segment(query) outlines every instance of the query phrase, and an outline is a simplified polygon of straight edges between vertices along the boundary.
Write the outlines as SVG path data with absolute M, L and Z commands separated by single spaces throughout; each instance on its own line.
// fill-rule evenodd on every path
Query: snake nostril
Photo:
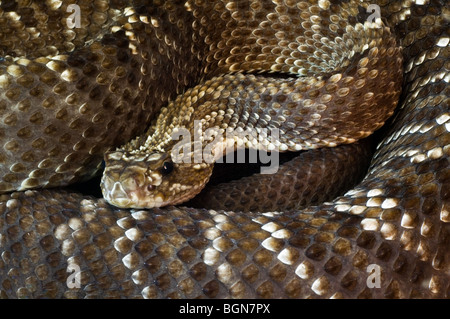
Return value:
M 140 173 L 136 173 L 132 175 L 132 177 L 136 186 L 136 187 L 140 188 L 144 187 L 146 183 L 146 179 L 144 175 Z

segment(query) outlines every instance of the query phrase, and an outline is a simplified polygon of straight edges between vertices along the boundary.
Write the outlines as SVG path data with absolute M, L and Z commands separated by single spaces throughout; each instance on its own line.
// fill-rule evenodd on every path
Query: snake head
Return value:
M 105 154 L 105 168 L 101 182 L 101 187 L 105 200 L 115 206 L 123 208 L 148 208 L 179 204 L 192 198 L 202 190 L 208 181 L 212 171 L 212 164 L 205 164 L 177 163 L 171 160 L 170 153 L 158 152 L 139 154 L 122 151 L 113 151 Z

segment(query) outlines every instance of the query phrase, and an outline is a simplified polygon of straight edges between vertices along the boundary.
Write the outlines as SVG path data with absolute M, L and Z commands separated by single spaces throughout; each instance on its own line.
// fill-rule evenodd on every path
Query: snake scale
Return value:
M 450 187 L 449 42 L 449 10 L 444 0 L 374 0 L 385 28 L 370 30 L 364 27 L 369 15 L 366 9 L 372 2 L 320 0 L 316 1 L 209 1 L 205 0 L 171 1 L 21 1 L 0 1 L 0 146 L 0 214 L 0 297 L 9 298 L 448 298 L 450 293 Z M 332 201 L 302 209 L 269 207 L 267 212 L 190 208 L 183 205 L 130 210 L 113 207 L 103 199 L 72 192 L 63 186 L 91 178 L 100 169 L 103 155 L 142 133 L 168 102 L 206 99 L 208 103 L 245 99 L 245 92 L 261 93 L 251 98 L 261 106 L 264 101 L 286 118 L 289 98 L 282 94 L 271 100 L 261 92 L 294 92 L 290 83 L 303 80 L 285 74 L 328 73 L 337 51 L 348 55 L 334 64 L 340 70 L 352 55 L 359 56 L 358 65 L 343 73 L 304 83 L 314 88 L 308 94 L 323 101 L 332 99 L 319 88 L 345 97 L 349 90 L 366 86 L 378 91 L 343 104 L 361 103 L 359 116 L 364 124 L 344 138 L 335 135 L 328 144 L 346 143 L 364 137 L 381 126 L 387 117 L 373 121 L 372 115 L 384 106 L 390 115 L 399 100 L 396 112 L 384 131 L 363 181 Z M 384 48 L 375 40 L 361 46 L 366 57 L 352 51 L 365 35 L 392 33 Z M 80 9 L 80 28 L 67 28 L 68 4 L 77 4 Z M 369 267 L 375 265 L 380 272 L 379 287 L 368 285 Z M 326 117 L 296 110 L 315 124 Z M 77 269 L 78 286 L 68 285 L 72 269 Z M 307 136 L 320 144 L 313 126 Z M 365 108 L 371 99 L 377 107 L 368 112 Z M 341 115 L 331 112 L 325 124 Z M 345 116 L 334 127 L 344 128 Z M 230 83 L 235 84 L 235 91 L 224 90 Z M 272 77 L 279 87 L 265 81 Z M 264 111 L 259 122 L 264 124 Z M 296 146 L 286 142 L 285 148 Z

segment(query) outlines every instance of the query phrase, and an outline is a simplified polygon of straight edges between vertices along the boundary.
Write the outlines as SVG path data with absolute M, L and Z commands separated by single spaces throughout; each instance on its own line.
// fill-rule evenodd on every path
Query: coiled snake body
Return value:
M 369 2 L 349 1 L 161 1 L 124 3 L 120 1 L 78 1 L 82 28 L 66 28 L 68 2 L 1 1 L 0 40 L 3 59 L 0 76 L 0 144 L 3 148 L 0 157 L 0 252 L 0 297 L 38 298 L 123 297 L 165 298 L 223 297 L 244 298 L 448 298 L 450 285 L 449 240 L 450 222 L 450 121 L 448 97 L 449 13 L 444 1 L 376 1 L 382 20 L 390 29 L 365 27 Z M 99 169 L 104 153 L 140 134 L 169 100 L 194 104 L 201 99 L 222 105 L 243 103 L 242 115 L 253 100 L 262 108 L 257 120 L 261 126 L 277 117 L 277 122 L 289 123 L 288 105 L 293 93 L 319 99 L 324 105 L 337 95 L 344 97 L 342 119 L 336 111 L 329 114 L 305 111 L 316 103 L 302 101 L 304 109 L 293 109 L 311 124 L 301 140 L 331 146 L 365 137 L 381 125 L 392 112 L 400 93 L 400 63 L 403 56 L 404 74 L 399 105 L 372 160 L 369 172 L 359 185 L 333 201 L 299 210 L 273 211 L 262 213 L 172 207 L 127 210 L 113 207 L 104 200 L 78 194 L 60 188 L 27 190 L 42 187 L 59 187 L 91 177 Z M 291 89 L 294 80 L 276 77 L 287 73 L 305 75 L 321 73 L 323 77 L 303 85 L 311 87 L 307 93 Z M 317 133 L 315 124 L 335 121 L 333 128 L 343 129 L 330 140 Z M 339 76 L 329 74 L 337 51 L 345 54 L 333 67 L 351 66 Z M 396 40 L 359 42 L 371 35 L 392 33 Z M 378 287 L 367 283 L 371 268 L 379 271 Z M 350 114 L 367 124 L 355 129 L 346 116 Z M 261 80 L 272 76 L 279 87 Z M 69 275 L 74 269 L 77 280 L 72 286 Z M 369 87 L 371 94 L 358 93 L 361 87 Z M 285 142 L 284 148 L 295 148 L 296 143 Z M 354 89 L 357 100 L 345 96 Z M 357 55 L 357 66 L 347 61 Z M 388 115 L 373 115 L 384 108 Z M 227 91 L 230 83 L 236 83 L 235 90 Z M 143 146 L 138 138 L 131 146 Z M 354 114 L 358 100 L 361 113 Z M 285 133 L 293 133 L 280 124 Z

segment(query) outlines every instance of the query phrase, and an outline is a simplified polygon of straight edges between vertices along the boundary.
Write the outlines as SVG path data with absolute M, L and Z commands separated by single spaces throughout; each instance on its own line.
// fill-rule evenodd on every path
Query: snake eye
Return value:
M 165 176 L 171 173 L 173 169 L 173 163 L 171 162 L 164 162 L 162 168 L 160 170 L 161 174 Z

